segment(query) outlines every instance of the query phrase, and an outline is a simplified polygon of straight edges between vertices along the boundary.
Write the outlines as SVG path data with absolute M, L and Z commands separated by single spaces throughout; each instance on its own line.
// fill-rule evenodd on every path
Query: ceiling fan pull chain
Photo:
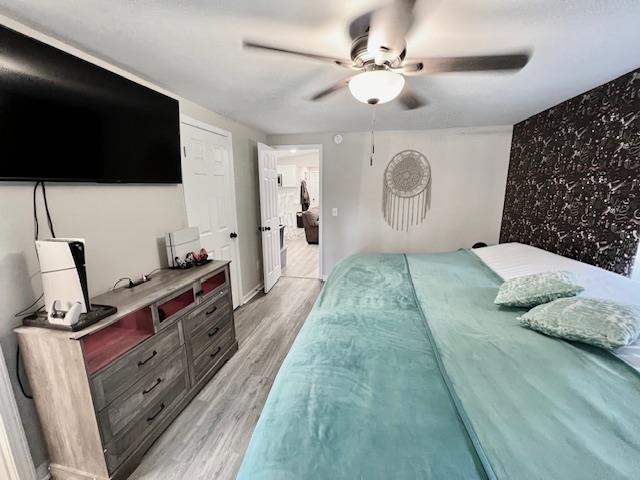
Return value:
M 374 105 L 376 104 L 372 105 L 372 115 L 371 136 L 371 143 L 370 162 L 370 166 L 374 165 L 373 164 L 373 159 L 375 152 L 375 125 L 376 115 L 375 117 L 376 109 L 375 111 L 376 105 Z

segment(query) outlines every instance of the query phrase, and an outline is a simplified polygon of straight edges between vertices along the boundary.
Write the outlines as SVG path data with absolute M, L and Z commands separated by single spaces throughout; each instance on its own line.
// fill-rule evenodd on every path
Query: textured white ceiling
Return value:
M 318 104 L 305 100 L 313 93 L 349 74 L 343 69 L 306 60 L 241 50 L 242 37 L 348 59 L 350 41 L 347 28 L 351 19 L 386 2 L 371 0 L 71 0 L 0 0 L 0 12 L 14 19 L 135 73 L 165 88 L 231 118 L 270 133 L 360 131 L 369 129 L 370 110 L 343 91 Z M 530 64 L 517 74 L 494 73 L 452 74 L 408 79 L 411 85 L 431 103 L 425 108 L 407 113 L 392 103 L 378 107 L 377 124 L 378 129 L 416 129 L 511 124 L 640 66 L 640 0 L 418 0 L 418 19 L 408 39 L 408 56 L 465 55 L 508 52 L 526 47 L 534 50 Z

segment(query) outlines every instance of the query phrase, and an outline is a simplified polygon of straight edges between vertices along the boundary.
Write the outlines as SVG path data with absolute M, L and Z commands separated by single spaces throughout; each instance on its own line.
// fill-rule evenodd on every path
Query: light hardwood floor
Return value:
M 294 229 L 287 233 L 286 246 L 287 244 L 287 262 L 286 266 L 282 271 L 282 276 L 305 278 L 319 278 L 319 245 L 311 245 L 306 242 L 304 229 Z
M 187 407 L 147 453 L 141 464 L 130 478 L 150 480 L 197 480 L 230 480 L 235 478 L 252 433 L 276 374 L 298 332 L 322 288 L 322 283 L 316 279 L 288 278 L 283 276 L 267 296 L 263 294 L 236 311 L 236 326 L 239 350 L 211 381 Z

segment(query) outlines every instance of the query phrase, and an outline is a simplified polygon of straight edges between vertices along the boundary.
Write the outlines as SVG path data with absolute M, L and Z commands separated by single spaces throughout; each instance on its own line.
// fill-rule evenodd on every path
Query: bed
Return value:
M 640 302 L 640 284 L 613 274 L 519 244 L 507 244 L 479 250 L 423 255 L 354 255 L 336 266 L 278 373 L 247 450 L 238 479 L 584 479 L 589 478 L 626 479 L 640 476 L 640 372 L 632 368 L 637 358 L 634 347 L 612 353 L 586 345 L 554 339 L 521 327 L 516 319 L 524 310 L 494 306 L 493 301 L 502 279 L 542 270 L 573 269 L 588 289 L 584 294 Z

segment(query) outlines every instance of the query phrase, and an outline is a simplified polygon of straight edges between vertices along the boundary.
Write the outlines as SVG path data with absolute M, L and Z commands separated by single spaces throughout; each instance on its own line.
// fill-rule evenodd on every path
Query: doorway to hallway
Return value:
M 280 152 L 277 165 L 278 175 L 278 199 L 281 234 L 281 249 L 282 276 L 305 278 L 321 278 L 320 268 L 321 234 L 321 154 L 319 149 L 308 146 L 277 147 Z

